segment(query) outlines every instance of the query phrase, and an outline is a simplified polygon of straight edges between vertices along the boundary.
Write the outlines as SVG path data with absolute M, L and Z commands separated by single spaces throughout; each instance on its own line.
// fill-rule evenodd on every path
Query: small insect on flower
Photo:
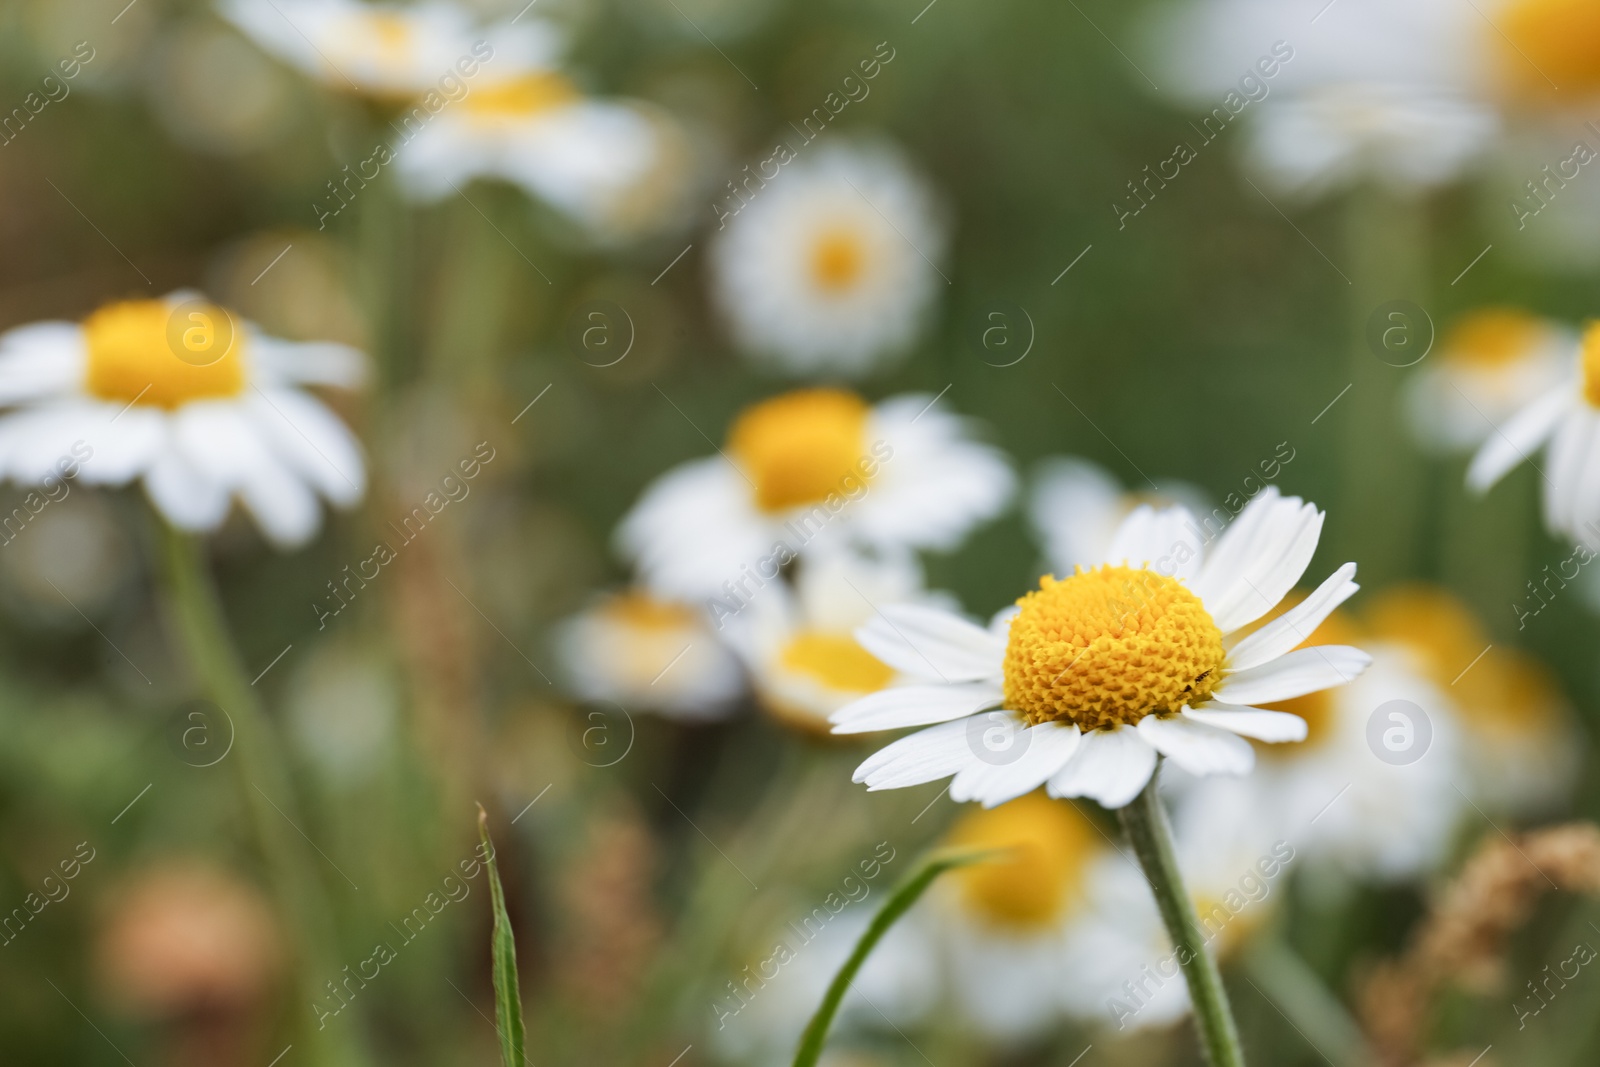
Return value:
M 1302 576 L 1317 546 L 1325 514 L 1297 498 L 1284 498 L 1271 485 L 1260 492 L 1205 553 L 1200 527 L 1184 508 L 1139 508 L 1124 521 L 1103 565 L 1060 579 L 1048 577 L 986 630 L 951 613 L 911 606 L 889 607 L 858 632 L 858 640 L 878 658 L 925 683 L 887 690 L 855 702 L 833 715 L 835 733 L 856 733 L 910 726 L 930 727 L 883 748 L 857 768 L 854 779 L 876 789 L 905 787 L 954 775 L 951 798 L 998 805 L 1044 785 L 1056 797 L 1089 797 L 1112 809 L 1126 805 L 1148 784 L 1160 753 L 1193 774 L 1247 774 L 1256 759 L 1246 737 L 1271 742 L 1300 741 L 1307 735 L 1305 719 L 1256 706 L 1348 683 L 1365 669 L 1371 658 L 1355 647 L 1333 645 L 1296 649 L 1326 616 L 1357 591 L 1354 563 L 1342 566 L 1305 600 L 1247 637 L 1237 633 L 1275 607 Z
M 0 407 L 13 409 L 0 416 L 0 476 L 22 485 L 39 485 L 56 476 L 61 457 L 78 456 L 84 483 L 118 486 L 140 479 L 153 505 L 174 527 L 207 532 L 220 526 L 236 496 L 271 541 L 285 549 L 307 542 L 320 526 L 319 494 L 337 506 L 353 506 L 364 493 L 366 474 L 360 448 L 353 434 L 334 413 L 299 387 L 305 385 L 356 387 L 364 375 L 365 359 L 357 350 L 335 343 L 295 343 L 276 339 L 195 293 L 178 291 L 162 299 L 118 302 L 101 307 L 81 323 L 41 322 L 0 334 Z

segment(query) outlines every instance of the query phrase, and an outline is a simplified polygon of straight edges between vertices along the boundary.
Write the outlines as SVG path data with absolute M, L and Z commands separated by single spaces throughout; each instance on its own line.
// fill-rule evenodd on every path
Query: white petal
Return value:
M 1304 741 L 1309 730 L 1306 721 L 1297 715 L 1265 709 L 1240 706 L 1211 701 L 1199 707 L 1187 709 L 1182 713 L 1185 717 L 1244 736 L 1271 743 Z
M 196 467 L 174 447 L 167 447 L 144 475 L 144 486 L 153 505 L 173 526 L 193 532 L 206 532 L 219 527 L 227 513 L 230 500 L 228 490 Z
M 951 799 L 959 802 L 978 801 L 986 807 L 993 807 L 1034 790 L 1063 768 L 1081 743 L 1078 726 L 1045 723 L 1024 729 L 1016 729 L 1008 740 L 998 751 L 980 742 L 973 754 L 974 758 L 957 774 L 950 787 Z
M 86 358 L 86 348 L 82 329 L 77 323 L 50 321 L 22 326 L 0 334 L 0 405 L 10 405 L 70 391 L 81 382 Z
M 1293 651 L 1258 667 L 1225 675 L 1223 682 L 1213 693 L 1214 699 L 1229 704 L 1250 705 L 1277 702 L 1350 682 L 1360 675 L 1373 660 L 1369 654 L 1355 647 L 1336 645 L 1318 645 Z
M 897 740 L 869 757 L 855 771 L 853 781 L 866 784 L 869 790 L 909 787 L 946 777 L 958 772 L 974 758 L 967 721 L 963 719 L 939 724 Z
M 310 539 L 320 524 L 320 511 L 315 497 L 303 481 L 271 453 L 255 423 L 238 404 L 229 402 L 202 402 L 185 405 L 172 418 L 176 446 L 195 467 L 207 473 L 213 482 L 236 491 L 267 537 L 282 547 L 295 547 Z
M 1351 562 L 1338 569 L 1302 602 L 1248 636 L 1237 642 L 1228 653 L 1226 667 L 1239 671 L 1262 665 L 1288 652 L 1308 639 L 1316 628 L 1340 605 L 1361 588 L 1353 580 L 1357 565 Z
M 769 519 L 756 511 L 750 486 L 738 468 L 719 454 L 680 464 L 653 480 L 615 530 L 614 540 L 622 556 L 635 562 L 652 591 L 669 598 L 699 601 L 706 597 L 729 598 L 741 610 L 745 600 L 724 590 L 724 582 L 745 579 L 745 565 L 753 572 L 772 552 L 777 531 Z
M 1218 627 L 1226 634 L 1248 624 L 1273 608 L 1301 577 L 1316 549 L 1325 514 L 1296 498 L 1281 498 L 1270 485 L 1249 504 L 1219 542 L 1218 551 L 1206 564 L 1194 585 Z
M 1196 521 L 1186 508 L 1175 506 L 1157 510 L 1148 505 L 1141 505 L 1128 515 L 1119 527 L 1106 556 L 1106 562 L 1139 568 L 1146 567 L 1166 576 L 1191 579 L 1198 573 L 1202 556 L 1202 540 Z
M 1563 415 L 1574 406 L 1573 391 L 1569 382 L 1564 384 L 1534 401 L 1492 433 L 1472 460 L 1467 473 L 1467 485 L 1476 492 L 1484 492 L 1520 462 L 1526 461 L 1552 433 Z
M 1240 775 L 1248 773 L 1254 765 L 1254 751 L 1248 742 L 1232 732 L 1180 716 L 1164 717 L 1148 715 L 1137 723 L 1137 731 L 1151 746 L 1190 773 L 1198 775 L 1223 774 Z
M 851 734 L 945 722 L 997 705 L 1002 699 L 1001 688 L 991 683 L 967 683 L 952 685 L 915 685 L 895 687 L 870 694 L 839 709 L 830 716 L 834 734 Z
M 1583 466 L 1594 438 L 1600 431 L 1597 421 L 1586 412 L 1574 411 L 1557 429 L 1549 449 L 1548 467 L 1542 502 L 1546 525 L 1552 532 L 1570 529 L 1583 474 Z
M 882 607 L 867 624 L 856 631 L 856 639 L 867 651 L 896 670 L 918 677 L 950 682 L 1000 679 L 1005 642 L 987 630 L 951 612 L 920 605 L 901 604 Z
M 367 361 L 364 353 L 349 346 L 330 342 L 296 343 L 266 336 L 252 329 L 248 341 L 248 351 L 261 380 L 268 385 L 292 383 L 354 388 L 358 387 L 366 381 Z
M 366 486 L 365 466 L 355 437 L 340 419 L 322 403 L 308 395 L 291 389 L 255 391 L 244 403 L 275 454 L 314 485 L 329 500 L 341 506 L 351 506 L 361 498 Z
M 1084 734 L 1075 754 L 1061 770 L 1048 781 L 1048 792 L 1055 797 L 1088 797 L 1111 809 L 1120 808 L 1132 801 L 1149 781 L 1156 763 L 1157 753 L 1132 727 L 1121 726 L 1108 730 L 1095 730 Z

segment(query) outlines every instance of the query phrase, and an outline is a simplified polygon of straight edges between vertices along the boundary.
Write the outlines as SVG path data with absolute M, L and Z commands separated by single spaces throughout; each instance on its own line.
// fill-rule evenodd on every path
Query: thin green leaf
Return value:
M 890 898 L 874 917 L 853 951 L 831 983 L 820 1005 L 803 1034 L 792 1067 L 814 1067 L 821 1055 L 832 1023 L 845 994 L 859 971 L 877 944 L 899 918 L 913 905 L 936 878 L 947 871 L 987 859 L 997 854 L 996 850 L 944 851 L 932 854 L 913 875 L 896 889 Z
M 493 911 L 492 950 L 493 982 L 496 1004 L 496 1022 L 501 1044 L 503 1067 L 525 1067 L 525 1029 L 520 998 L 514 935 L 507 914 L 503 890 L 488 829 L 486 811 L 479 805 L 479 832 L 487 855 L 486 864 Z

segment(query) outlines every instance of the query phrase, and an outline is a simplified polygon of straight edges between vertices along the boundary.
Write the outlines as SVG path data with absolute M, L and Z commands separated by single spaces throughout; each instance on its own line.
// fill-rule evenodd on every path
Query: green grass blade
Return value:
M 906 882 L 902 883 L 874 917 L 853 951 L 831 983 L 822 1001 L 803 1034 L 792 1067 L 814 1067 L 822 1053 L 830 1028 L 845 994 L 859 971 L 877 944 L 899 918 L 914 904 L 933 881 L 947 871 L 987 859 L 997 854 L 995 850 L 955 851 L 934 852 Z
M 479 831 L 487 856 L 486 864 L 493 911 L 492 950 L 493 983 L 496 1005 L 496 1022 L 501 1044 L 503 1067 L 523 1067 L 525 1060 L 525 1029 L 520 998 L 514 935 L 507 914 L 503 890 L 487 825 L 487 813 L 479 805 Z

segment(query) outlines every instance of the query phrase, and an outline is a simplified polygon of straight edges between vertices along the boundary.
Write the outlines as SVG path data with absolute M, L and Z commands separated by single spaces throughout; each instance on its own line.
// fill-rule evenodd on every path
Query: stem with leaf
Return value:
M 486 862 L 493 915 L 491 945 L 493 985 L 496 1005 L 496 1025 L 501 1044 L 503 1067 L 522 1067 L 525 1061 L 525 1031 L 516 961 L 515 937 L 507 914 L 503 889 L 488 828 L 487 812 L 479 804 L 478 819 L 480 838 L 487 856 Z
M 1240 1040 L 1216 962 L 1207 952 L 1195 908 L 1183 884 L 1167 816 L 1158 796 L 1159 763 L 1146 786 L 1132 802 L 1119 811 L 1120 820 L 1151 888 L 1189 989 L 1193 1012 L 1207 1062 L 1214 1067 L 1243 1067 L 1244 1061 Z

